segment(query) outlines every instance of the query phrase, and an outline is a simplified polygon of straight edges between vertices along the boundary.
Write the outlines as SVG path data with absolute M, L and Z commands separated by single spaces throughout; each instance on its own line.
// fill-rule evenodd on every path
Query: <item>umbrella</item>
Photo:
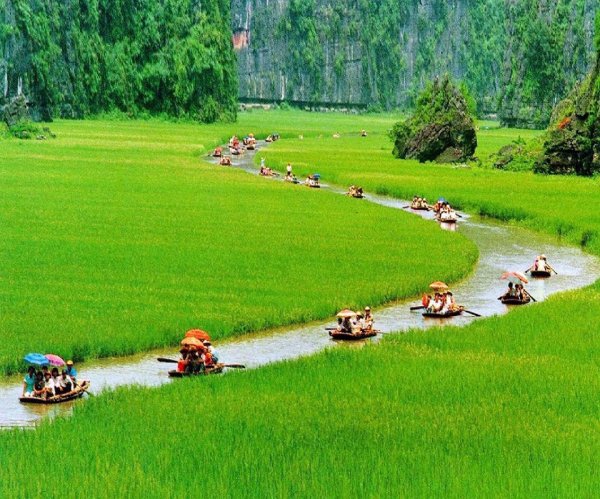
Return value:
M 431 283 L 429 286 L 430 288 L 437 292 L 443 291 L 447 291 L 449 288 L 449 286 L 443 282 L 439 281 L 438 281 Z
M 202 341 L 196 338 L 192 337 L 186 337 L 181 341 L 181 345 L 183 346 L 187 346 L 202 347 L 203 345 Z
M 52 354 L 45 354 L 46 359 L 47 359 L 52 366 L 56 366 L 58 367 L 63 366 L 66 364 L 64 360 L 60 357 L 56 355 Z
M 24 357 L 24 361 L 30 364 L 41 366 L 47 365 L 50 363 L 48 359 L 42 354 L 38 353 L 29 353 Z
M 512 272 L 506 272 L 502 274 L 501 279 L 504 280 L 509 280 L 510 282 L 517 283 L 521 282 L 525 284 L 529 282 L 527 278 L 523 273 L 515 271 L 510 271 Z
M 346 318 L 351 318 L 356 316 L 356 312 L 353 311 L 349 309 L 344 309 L 337 314 L 337 317 Z
M 185 338 L 195 338 L 199 340 L 205 341 L 210 341 L 210 337 L 208 333 L 200 329 L 191 329 L 185 333 Z
M 440 197 L 438 200 L 438 202 L 443 203 L 447 202 L 445 201 L 447 200 L 443 197 Z

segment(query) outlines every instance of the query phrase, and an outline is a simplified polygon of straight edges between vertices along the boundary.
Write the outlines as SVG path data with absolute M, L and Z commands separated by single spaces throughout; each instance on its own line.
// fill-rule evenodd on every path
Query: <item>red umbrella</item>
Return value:
M 63 366 L 66 364 L 64 360 L 60 357 L 56 355 L 52 354 L 45 354 L 45 356 L 48 360 L 51 365 L 54 366 L 58 367 Z
M 506 272 L 502 274 L 501 279 L 504 280 L 508 280 L 514 283 L 518 283 L 521 282 L 525 284 L 529 282 L 527 278 L 523 273 L 516 271 L 509 271 L 511 272 Z
M 202 341 L 210 341 L 210 337 L 208 333 L 200 329 L 191 329 L 185 333 L 185 337 L 188 338 L 195 338 Z

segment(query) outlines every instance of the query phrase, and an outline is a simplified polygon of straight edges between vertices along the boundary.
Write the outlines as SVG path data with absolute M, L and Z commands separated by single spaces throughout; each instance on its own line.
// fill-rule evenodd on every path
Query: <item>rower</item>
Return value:
M 359 334 L 363 331 L 364 327 L 363 316 L 362 312 L 357 312 L 355 318 L 352 322 L 352 334 Z
M 74 367 L 73 361 L 69 359 L 66 363 L 66 371 L 68 376 L 72 379 L 74 384 L 76 383 L 77 371 Z
M 374 319 L 374 318 L 371 312 L 371 308 L 368 306 L 363 310 L 365 311 L 364 316 L 364 325 L 365 329 L 369 331 L 373 329 Z

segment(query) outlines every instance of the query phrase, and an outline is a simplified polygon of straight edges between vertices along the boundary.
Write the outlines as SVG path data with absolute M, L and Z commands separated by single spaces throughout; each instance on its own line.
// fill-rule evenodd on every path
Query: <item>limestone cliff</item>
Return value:
M 406 0 L 385 0 L 374 2 L 363 0 L 332 1 L 328 0 L 232 0 L 232 26 L 237 57 L 241 100 L 269 100 L 389 108 L 410 106 L 426 82 L 444 73 L 466 83 L 478 102 L 480 113 L 498 113 L 504 122 L 511 125 L 541 126 L 546 124 L 554 105 L 590 67 L 593 57 L 592 42 L 594 17 L 600 6 L 596 0 Z

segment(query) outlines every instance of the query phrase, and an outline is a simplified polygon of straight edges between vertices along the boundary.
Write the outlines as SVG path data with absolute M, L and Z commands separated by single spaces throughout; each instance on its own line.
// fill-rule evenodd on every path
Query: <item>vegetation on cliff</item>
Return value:
M 206 122 L 235 117 L 237 102 L 237 77 L 230 35 L 229 0 L 205 0 L 201 4 L 195 0 L 82 0 L 78 2 L 47 2 L 39 0 L 4 0 L 0 4 L 0 41 L 4 41 L 0 50 L 0 70 L 4 64 L 6 72 L 5 92 L 11 97 L 16 94 L 21 83 L 25 94 L 31 100 L 38 117 L 49 119 L 56 116 L 80 117 L 95 113 L 118 110 L 131 115 L 147 112 L 192 117 Z
M 474 153 L 477 146 L 477 141 L 474 121 L 469 109 L 466 98 L 462 91 L 451 82 L 447 75 L 430 83 L 418 98 L 415 111 L 412 117 L 403 122 L 397 122 L 390 134 L 394 144 L 393 153 L 395 157 L 405 159 L 417 159 L 422 162 L 434 160 L 441 162 L 461 161 L 471 157 Z
M 266 99 L 365 105 L 375 109 L 405 107 L 413 104 L 427 81 L 448 71 L 455 79 L 465 82 L 478 102 L 480 114 L 497 112 L 503 123 L 512 126 L 546 128 L 553 107 L 591 67 L 593 60 L 593 19 L 600 6 L 591 0 L 483 0 L 476 2 L 464 0 L 383 0 L 379 2 L 358 1 L 333 3 L 329 0 L 289 0 L 275 4 L 258 0 L 232 0 L 234 29 L 249 29 L 249 46 L 239 52 L 240 97 Z
M 535 171 L 544 173 L 559 174 L 573 174 L 589 176 L 600 172 L 600 18 L 599 14 L 596 23 L 597 31 L 595 41 L 597 53 L 596 64 L 585 80 L 572 92 L 570 96 L 559 104 L 553 114 L 552 121 L 544 143 L 544 152 L 542 158 L 535 164 Z

